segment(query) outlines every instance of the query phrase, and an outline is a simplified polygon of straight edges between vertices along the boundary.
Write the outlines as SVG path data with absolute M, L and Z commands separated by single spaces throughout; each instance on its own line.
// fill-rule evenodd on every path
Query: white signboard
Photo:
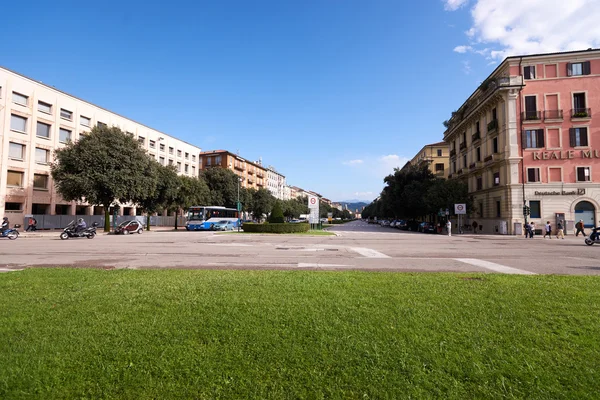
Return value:
M 455 214 L 459 215 L 460 214 L 466 214 L 466 204 L 455 204 Z
M 319 200 L 317 196 L 309 195 L 308 198 L 308 208 L 312 210 L 313 209 L 319 209 Z
M 319 217 L 320 213 L 318 208 L 316 209 L 310 209 L 309 222 L 309 223 L 314 224 L 318 224 L 320 221 Z

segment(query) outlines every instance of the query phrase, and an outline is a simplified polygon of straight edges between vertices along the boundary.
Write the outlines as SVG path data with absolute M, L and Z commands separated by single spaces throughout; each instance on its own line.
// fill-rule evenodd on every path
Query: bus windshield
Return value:
M 189 221 L 200 220 L 204 220 L 204 208 L 190 208 L 188 212 L 188 214 L 187 218 Z

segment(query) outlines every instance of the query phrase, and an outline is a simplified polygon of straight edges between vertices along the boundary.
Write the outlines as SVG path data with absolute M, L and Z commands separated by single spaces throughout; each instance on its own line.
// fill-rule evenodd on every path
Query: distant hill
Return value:
M 361 209 L 369 204 L 358 200 L 350 200 L 348 201 L 339 201 L 335 203 L 343 204 L 341 205 L 344 206 L 348 205 L 347 206 L 348 209 L 353 212 L 357 209 L 358 209 L 360 213 Z

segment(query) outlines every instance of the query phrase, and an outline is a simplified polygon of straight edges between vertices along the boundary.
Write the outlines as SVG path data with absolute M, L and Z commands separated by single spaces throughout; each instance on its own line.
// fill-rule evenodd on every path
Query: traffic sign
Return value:
M 466 204 L 455 204 L 455 214 L 466 214 Z
M 317 209 L 319 208 L 319 204 L 318 197 L 313 195 L 309 195 L 308 200 L 308 208 L 311 209 Z
M 237 202 L 237 211 L 241 211 L 242 209 L 242 204 L 241 202 Z

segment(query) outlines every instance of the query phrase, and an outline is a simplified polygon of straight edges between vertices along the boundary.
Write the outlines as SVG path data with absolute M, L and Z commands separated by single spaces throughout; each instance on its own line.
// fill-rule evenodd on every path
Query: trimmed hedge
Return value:
M 262 224 L 250 223 L 244 223 L 243 228 L 244 232 L 257 233 L 296 233 L 307 232 L 310 228 L 310 224 L 306 223 L 266 223 Z

